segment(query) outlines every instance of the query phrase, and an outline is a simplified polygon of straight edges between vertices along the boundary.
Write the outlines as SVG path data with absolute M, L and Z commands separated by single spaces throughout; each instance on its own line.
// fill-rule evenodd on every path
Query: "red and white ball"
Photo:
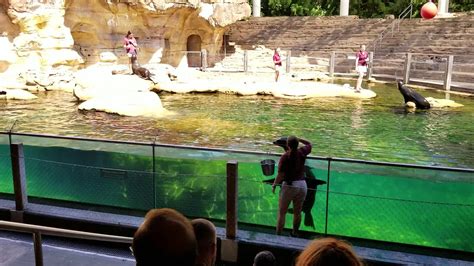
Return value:
M 421 16 L 425 19 L 431 19 L 436 16 L 438 11 L 437 6 L 431 1 L 424 4 L 421 9 Z

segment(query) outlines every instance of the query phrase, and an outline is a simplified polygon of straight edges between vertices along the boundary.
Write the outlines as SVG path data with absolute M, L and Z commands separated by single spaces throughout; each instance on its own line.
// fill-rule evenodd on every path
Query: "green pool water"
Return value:
M 402 106 L 403 98 L 394 85 L 375 84 L 370 88 L 377 93 L 377 98 L 366 100 L 335 98 L 327 98 L 300 100 L 277 99 L 269 96 L 240 96 L 221 94 L 164 94 L 160 95 L 164 107 L 175 114 L 162 118 L 126 117 L 96 112 L 77 112 L 78 103 L 70 93 L 58 92 L 50 92 L 39 94 L 39 99 L 34 101 L 0 101 L 0 128 L 8 128 L 17 119 L 14 131 L 134 141 L 155 141 L 159 143 L 265 151 L 280 152 L 279 148 L 270 144 L 274 139 L 291 134 L 307 138 L 315 144 L 312 154 L 327 157 L 355 158 L 367 160 L 474 168 L 474 98 L 450 96 L 456 101 L 465 105 L 460 108 L 446 108 L 408 113 Z M 445 98 L 444 94 L 426 90 L 418 90 L 425 97 Z

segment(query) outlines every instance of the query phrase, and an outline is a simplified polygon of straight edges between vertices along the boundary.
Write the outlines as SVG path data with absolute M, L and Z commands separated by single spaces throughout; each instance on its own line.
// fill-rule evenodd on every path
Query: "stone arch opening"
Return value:
M 187 52 L 188 50 L 187 56 L 188 66 L 191 67 L 200 67 L 201 65 L 201 53 L 200 55 L 202 41 L 200 36 L 195 34 L 188 36 L 187 43 Z

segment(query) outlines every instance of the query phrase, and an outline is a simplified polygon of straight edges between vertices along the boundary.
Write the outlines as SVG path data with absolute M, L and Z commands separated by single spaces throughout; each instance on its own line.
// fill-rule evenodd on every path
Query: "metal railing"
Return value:
M 378 45 L 382 42 L 385 36 L 389 34 L 393 37 L 394 32 L 400 30 L 400 25 L 403 21 L 408 15 L 412 18 L 413 12 L 413 3 L 410 3 L 400 14 L 397 19 L 396 19 L 384 30 L 379 34 L 377 38 L 373 41 L 372 46 L 372 51 L 375 53 L 377 46 Z
M 385 80 L 394 80 L 398 79 L 403 80 L 407 84 L 411 82 L 432 87 L 442 88 L 448 92 L 453 88 L 460 90 L 470 91 L 474 92 L 474 75 L 471 73 L 474 66 L 470 61 L 466 62 L 466 60 L 473 60 L 474 56 L 460 56 L 445 54 L 432 54 L 406 53 L 404 58 L 402 57 L 392 60 L 386 60 L 376 59 L 373 51 L 370 51 L 367 78 L 379 78 Z M 327 74 L 329 78 L 340 77 L 357 77 L 354 66 L 355 53 L 339 51 L 339 52 L 334 51 L 327 53 L 323 53 L 315 51 L 306 51 L 312 55 L 299 54 L 298 51 L 290 50 L 281 53 L 286 73 L 291 73 L 293 77 L 306 76 L 312 76 L 308 73 L 313 73 L 312 79 L 324 78 Z M 208 71 L 229 72 L 238 72 L 269 73 L 274 71 L 271 60 L 264 60 L 264 56 L 253 50 L 250 51 L 244 50 L 242 54 L 234 57 L 232 66 L 224 66 L 222 62 L 218 68 L 208 68 Z M 414 73 L 420 72 L 420 68 L 416 68 L 414 64 L 424 64 L 427 66 L 423 73 Z M 216 62 L 219 61 L 211 57 L 210 61 Z M 413 55 L 416 60 L 410 60 Z M 323 74 L 321 77 L 316 75 L 320 73 Z M 439 72 L 438 76 L 434 75 Z M 228 56 L 226 60 L 230 60 Z
M 34 251 L 35 257 L 35 262 L 36 266 L 42 266 L 43 264 L 42 239 L 42 235 L 54 236 L 67 238 L 71 238 L 85 240 L 131 244 L 134 238 L 128 237 L 118 236 L 94 233 L 72 230 L 56 228 L 20 223 L 5 221 L 0 221 L 0 230 L 13 231 L 25 233 L 31 233 L 33 236 Z

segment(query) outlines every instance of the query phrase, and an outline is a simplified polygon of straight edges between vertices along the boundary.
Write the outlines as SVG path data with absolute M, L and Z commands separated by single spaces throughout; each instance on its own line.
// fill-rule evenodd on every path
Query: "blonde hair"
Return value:
M 357 256 L 353 250 L 351 245 L 344 241 L 333 238 L 323 238 L 321 239 L 313 240 L 298 257 L 296 261 L 296 266 L 324 266 L 328 265 L 349 266 L 362 266 L 363 264 L 361 260 Z

